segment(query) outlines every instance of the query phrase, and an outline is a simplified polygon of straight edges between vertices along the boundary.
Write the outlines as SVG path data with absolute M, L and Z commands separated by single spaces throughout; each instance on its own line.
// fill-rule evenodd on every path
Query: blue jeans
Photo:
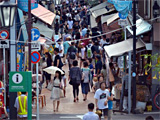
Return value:
M 89 91 L 89 83 L 81 83 L 82 90 L 82 94 L 86 94 L 87 95 Z

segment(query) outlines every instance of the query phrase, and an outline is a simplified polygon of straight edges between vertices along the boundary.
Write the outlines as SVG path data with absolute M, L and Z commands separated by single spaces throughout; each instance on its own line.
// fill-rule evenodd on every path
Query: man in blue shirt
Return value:
M 109 87 L 108 89 L 110 93 L 109 94 L 110 97 L 108 97 L 108 120 L 112 120 L 113 106 L 113 96 L 111 92 L 111 89 Z

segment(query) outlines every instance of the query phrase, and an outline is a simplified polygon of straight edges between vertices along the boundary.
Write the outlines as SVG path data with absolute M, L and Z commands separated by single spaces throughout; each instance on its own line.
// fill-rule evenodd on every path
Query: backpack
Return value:
M 91 48 L 91 46 L 89 47 L 88 45 L 87 50 L 87 56 L 88 58 L 92 58 L 93 56 Z

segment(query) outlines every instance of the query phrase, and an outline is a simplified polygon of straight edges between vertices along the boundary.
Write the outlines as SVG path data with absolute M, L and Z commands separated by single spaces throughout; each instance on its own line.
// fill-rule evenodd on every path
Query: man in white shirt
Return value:
M 15 101 L 14 107 L 17 108 L 17 118 L 20 119 L 27 120 L 27 99 L 26 92 L 20 92 L 22 93 L 21 96 L 18 96 Z
M 88 106 L 88 110 L 90 111 L 83 116 L 83 120 L 99 120 L 99 116 L 93 112 L 94 108 L 94 104 L 93 103 L 89 103 Z
M 107 83 L 103 82 L 101 83 L 100 84 L 100 89 L 97 90 L 94 97 L 95 99 L 96 109 L 101 110 L 102 111 L 104 115 L 104 119 L 107 120 L 108 112 L 108 102 L 109 92 L 107 88 L 106 90 L 106 84 Z

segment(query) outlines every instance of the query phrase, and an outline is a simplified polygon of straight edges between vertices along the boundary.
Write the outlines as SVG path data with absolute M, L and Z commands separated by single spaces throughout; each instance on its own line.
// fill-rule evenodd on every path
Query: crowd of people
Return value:
M 87 14 L 88 9 L 89 11 L 89 6 L 86 4 L 81 4 L 77 2 L 71 3 L 73 2 L 63 2 L 61 6 L 55 6 L 55 11 L 54 11 L 56 15 L 54 23 L 55 36 L 59 36 L 58 39 L 54 39 L 55 44 L 54 47 L 54 55 L 47 52 L 45 54 L 44 62 L 46 62 L 46 67 L 54 66 L 62 70 L 64 66 L 68 65 L 69 69 L 69 76 L 62 75 L 61 72 L 57 71 L 56 72 L 53 80 L 51 80 L 51 75 L 43 71 L 43 76 L 46 80 L 46 89 L 51 81 L 52 85 L 53 83 L 53 88 L 51 92 L 51 100 L 53 100 L 53 111 L 56 112 L 58 111 L 60 102 L 62 95 L 65 97 L 66 90 L 65 89 L 67 83 L 66 80 L 68 79 L 68 83 L 72 86 L 73 90 L 73 102 L 79 102 L 79 87 L 81 86 L 82 93 L 83 97 L 83 101 L 87 101 L 87 96 L 89 92 L 94 92 L 95 96 L 94 97 L 96 101 L 95 105 L 97 110 L 103 112 L 105 119 L 109 118 L 111 120 L 113 95 L 111 94 L 110 85 L 107 79 L 107 74 L 106 70 L 104 50 L 104 46 L 110 45 L 110 38 L 108 38 L 104 35 L 92 38 L 93 36 L 100 35 L 97 31 L 98 29 L 91 30 L 89 26 L 89 20 Z M 94 104 L 90 104 L 88 107 L 91 111 L 94 107 Z M 97 119 L 102 118 L 100 114 Z M 84 120 L 90 120 L 86 119 L 84 116 Z M 43 83 L 45 81 L 43 78 Z M 62 88 L 63 90 L 63 95 L 62 92 Z

